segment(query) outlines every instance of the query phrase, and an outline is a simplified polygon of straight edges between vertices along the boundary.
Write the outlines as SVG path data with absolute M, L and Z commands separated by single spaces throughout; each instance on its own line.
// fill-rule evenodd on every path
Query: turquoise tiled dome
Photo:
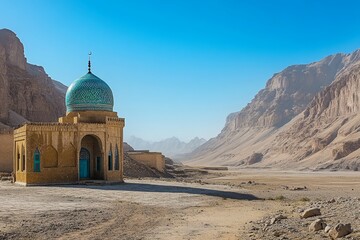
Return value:
M 91 110 L 100 111 L 113 111 L 113 95 L 111 90 L 109 86 L 102 80 L 90 72 L 74 81 L 69 87 L 66 93 L 66 104 L 67 112 L 82 111 L 93 111 Z

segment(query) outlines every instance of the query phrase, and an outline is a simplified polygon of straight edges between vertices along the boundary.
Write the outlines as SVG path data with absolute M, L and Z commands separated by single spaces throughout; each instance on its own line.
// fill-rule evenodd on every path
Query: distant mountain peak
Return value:
M 127 142 L 136 150 L 144 150 L 157 151 L 161 152 L 167 156 L 172 157 L 177 155 L 191 152 L 202 144 L 206 142 L 206 139 L 196 137 L 188 142 L 181 141 L 175 136 L 159 141 L 153 142 L 144 140 L 134 136 L 132 136 L 127 139 Z

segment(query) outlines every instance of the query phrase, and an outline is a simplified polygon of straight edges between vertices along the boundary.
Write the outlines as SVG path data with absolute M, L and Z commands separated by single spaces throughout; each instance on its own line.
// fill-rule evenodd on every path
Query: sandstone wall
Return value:
M 101 179 L 109 181 L 123 181 L 123 151 L 122 138 L 124 123 L 124 119 L 113 117 L 106 117 L 106 123 L 102 124 L 94 123 L 60 124 L 62 123 L 29 123 L 14 131 L 15 153 L 16 182 L 26 184 L 70 183 L 78 182 L 78 173 L 79 169 L 78 160 L 81 147 L 86 147 L 90 152 L 90 179 Z M 110 149 L 115 157 L 115 149 L 118 146 L 119 165 L 115 165 L 114 160 L 112 170 L 109 169 L 107 158 Z M 37 148 L 40 153 L 40 172 L 34 172 L 34 153 Z M 97 156 L 101 156 L 101 171 L 96 173 L 96 165 L 95 161 Z
M 14 139 L 13 134 L 12 132 L 8 133 L 1 133 L 0 136 L 0 172 L 12 172 L 13 170 L 13 143 Z
M 161 172 L 164 172 L 165 168 L 165 161 L 164 157 L 161 153 L 155 152 L 138 152 L 134 151 L 136 152 L 128 152 L 128 155 L 133 159 L 149 167 L 154 168 Z

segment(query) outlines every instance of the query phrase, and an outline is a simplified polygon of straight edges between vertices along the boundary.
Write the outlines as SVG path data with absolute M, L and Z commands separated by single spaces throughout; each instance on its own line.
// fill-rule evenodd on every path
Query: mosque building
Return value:
M 66 105 L 67 111 L 66 116 L 62 117 L 55 123 L 27 123 L 14 131 L 14 157 L 13 168 L 16 183 L 28 185 L 74 183 L 90 180 L 102 180 L 106 182 L 123 182 L 123 130 L 125 123 L 124 118 L 119 118 L 113 110 L 114 101 L 112 91 L 106 83 L 91 72 L 90 59 L 88 73 L 73 82 L 69 87 L 66 93 Z

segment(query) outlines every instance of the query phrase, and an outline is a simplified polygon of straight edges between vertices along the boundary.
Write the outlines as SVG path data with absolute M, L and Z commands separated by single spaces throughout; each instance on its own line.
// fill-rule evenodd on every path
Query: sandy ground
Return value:
M 95 185 L 82 185 L 35 187 L 24 187 L 5 182 L 0 182 L 0 239 L 166 239 L 327 239 L 323 233 L 311 233 L 307 229 L 311 219 L 304 221 L 298 217 L 298 210 L 318 204 L 324 208 L 324 212 L 328 217 L 327 222 L 346 221 L 351 223 L 354 231 L 349 237 L 359 240 L 360 194 L 360 172 L 280 172 L 260 170 L 240 170 L 238 171 L 219 171 L 187 179 L 160 180 L 148 179 L 128 179 L 125 184 L 101 186 Z M 264 230 L 263 226 L 270 217 L 280 213 L 289 218 Z M 327 200 L 336 198 L 336 207 L 326 205 Z M 341 212 L 332 214 L 328 215 L 328 209 Z M 353 208 L 351 214 L 346 212 L 346 206 Z M 281 227 L 281 231 L 275 227 Z

